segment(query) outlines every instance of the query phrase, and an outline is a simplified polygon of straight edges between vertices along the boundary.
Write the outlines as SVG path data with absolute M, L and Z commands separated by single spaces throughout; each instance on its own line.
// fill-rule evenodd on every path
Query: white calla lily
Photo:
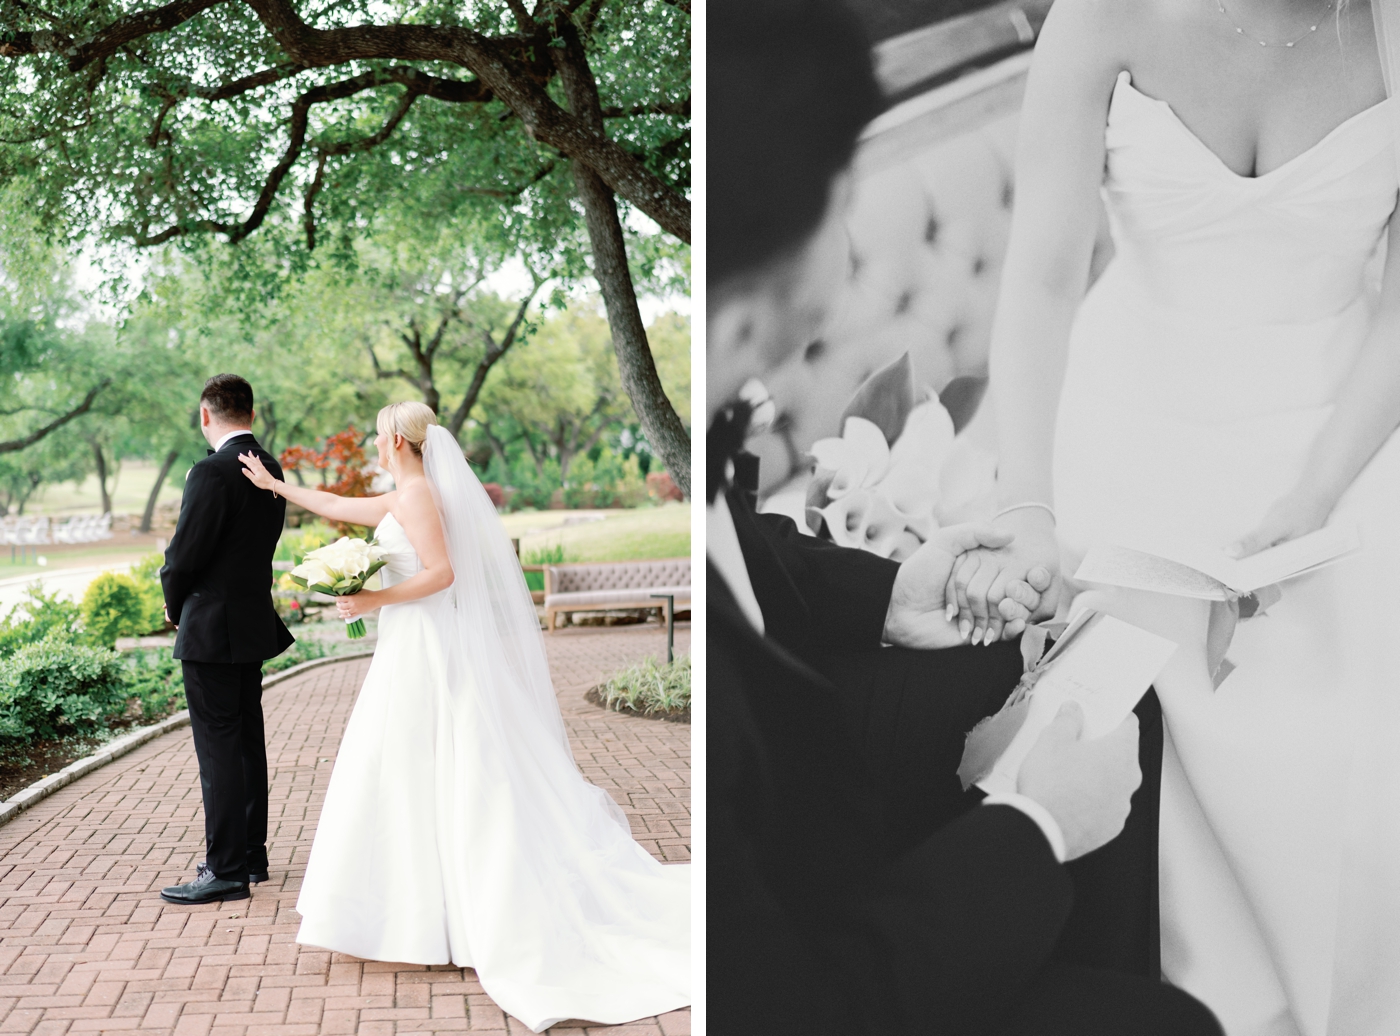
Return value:
M 953 422 L 944 406 L 934 397 L 915 407 L 908 416 L 902 434 L 891 449 L 891 462 L 887 473 L 877 486 L 899 510 L 911 515 L 931 514 L 940 497 L 940 479 L 945 459 L 951 450 L 954 440 Z
M 887 472 L 890 460 L 890 449 L 883 433 L 877 425 L 867 419 L 858 417 L 848 417 L 845 423 L 842 438 L 851 444 L 857 455 L 867 460 L 867 474 L 860 484 L 865 487 L 878 483 Z
M 840 545 L 861 549 L 888 557 L 895 549 L 908 523 L 908 518 L 897 510 L 884 495 L 868 489 L 859 489 L 831 502 L 820 510 L 833 541 Z
M 291 574 L 306 581 L 308 585 L 317 584 L 332 585 L 338 577 L 330 568 L 318 559 L 313 559 L 308 556 L 303 562 L 292 570 Z
M 847 418 L 842 437 L 822 439 L 814 443 L 810 451 L 819 468 L 835 472 L 827 489 L 828 498 L 838 499 L 853 491 L 873 484 L 883 477 L 889 467 L 890 451 L 883 434 L 874 423 L 859 417 Z

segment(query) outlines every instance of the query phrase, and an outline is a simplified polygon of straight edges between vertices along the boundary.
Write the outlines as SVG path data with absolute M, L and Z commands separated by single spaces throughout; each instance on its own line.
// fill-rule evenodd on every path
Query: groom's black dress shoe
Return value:
M 206 867 L 198 871 L 195 879 L 188 883 L 164 888 L 160 895 L 163 900 L 179 904 L 195 905 L 213 902 L 239 900 L 250 898 L 249 884 L 245 882 L 226 881 L 218 878 Z

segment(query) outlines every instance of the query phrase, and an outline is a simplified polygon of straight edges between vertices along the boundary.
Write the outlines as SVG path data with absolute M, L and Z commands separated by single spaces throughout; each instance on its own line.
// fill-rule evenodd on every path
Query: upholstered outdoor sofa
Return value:
M 651 594 L 671 594 L 677 610 L 689 609 L 691 597 L 691 561 L 687 557 L 639 561 L 548 565 L 544 568 L 546 625 L 549 630 L 556 629 L 556 616 L 560 613 L 641 609 L 660 609 L 662 622 L 666 620 L 667 601 L 653 598 Z

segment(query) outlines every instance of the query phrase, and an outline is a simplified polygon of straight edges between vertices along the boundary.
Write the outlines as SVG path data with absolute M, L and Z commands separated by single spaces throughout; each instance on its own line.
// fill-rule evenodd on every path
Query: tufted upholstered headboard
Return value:
M 841 434 L 836 422 L 864 378 L 908 350 L 918 383 L 940 391 L 956 376 L 985 376 L 991 323 L 1009 231 L 1013 199 L 1013 163 L 1019 106 L 1031 53 L 1024 52 L 906 101 L 879 118 L 866 130 L 855 163 L 855 197 L 849 220 L 849 270 L 843 293 L 821 335 L 764 377 L 779 414 L 769 431 L 750 440 L 748 448 L 760 457 L 760 493 L 766 495 L 808 471 L 807 450 L 816 439 Z M 1093 272 L 1099 271 L 1110 253 L 1105 218 L 1101 218 Z

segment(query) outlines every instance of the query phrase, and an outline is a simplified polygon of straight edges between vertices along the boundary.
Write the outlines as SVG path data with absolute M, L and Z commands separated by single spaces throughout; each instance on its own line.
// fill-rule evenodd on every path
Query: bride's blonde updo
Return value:
M 391 437 L 395 434 L 401 435 L 409 445 L 415 455 L 421 457 L 429 426 L 439 423 L 433 410 L 424 403 L 416 401 L 406 401 L 388 405 L 380 410 L 377 417 L 377 430 Z

